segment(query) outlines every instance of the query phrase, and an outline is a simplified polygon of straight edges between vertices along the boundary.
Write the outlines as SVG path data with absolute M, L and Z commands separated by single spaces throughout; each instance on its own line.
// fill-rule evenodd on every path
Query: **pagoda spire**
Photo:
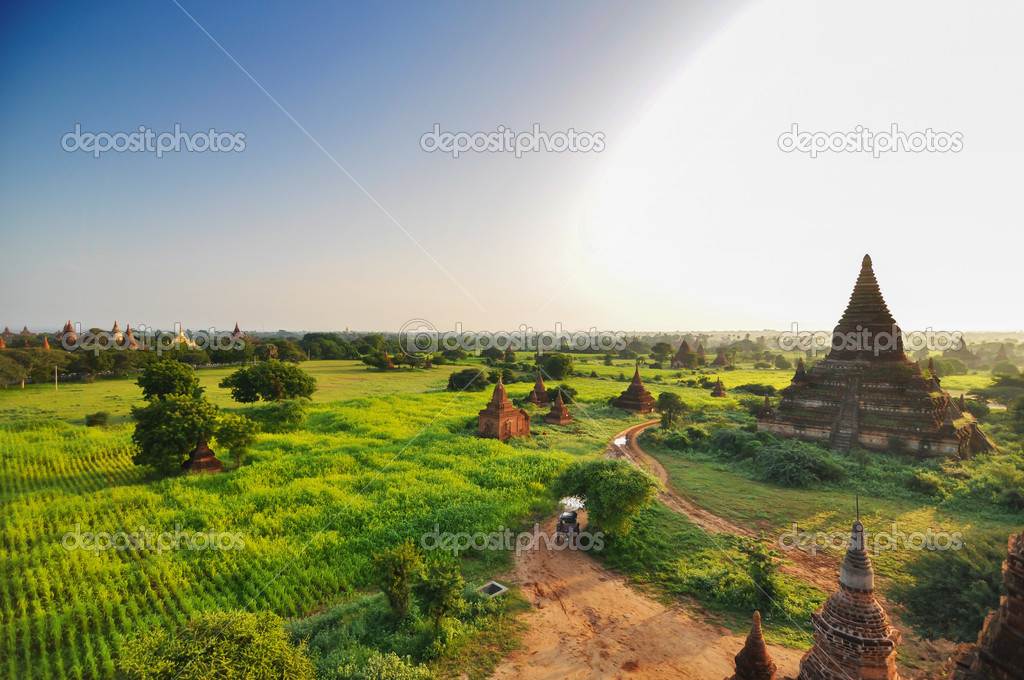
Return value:
M 761 625 L 760 612 L 755 610 L 751 627 L 742 650 L 735 656 L 735 673 L 729 680 L 774 680 L 777 667 L 768 652 Z
M 886 304 L 874 273 L 870 256 L 865 254 L 862 265 L 847 307 L 842 317 L 833 331 L 832 348 L 829 356 L 833 358 L 862 359 L 883 359 L 894 360 L 905 359 L 902 334 Z

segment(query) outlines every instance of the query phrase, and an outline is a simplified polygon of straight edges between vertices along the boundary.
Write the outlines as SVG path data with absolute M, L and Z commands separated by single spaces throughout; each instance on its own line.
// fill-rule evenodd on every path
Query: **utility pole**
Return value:
M 54 365 L 54 380 L 55 392 L 58 391 L 58 378 L 57 367 L 58 366 Z

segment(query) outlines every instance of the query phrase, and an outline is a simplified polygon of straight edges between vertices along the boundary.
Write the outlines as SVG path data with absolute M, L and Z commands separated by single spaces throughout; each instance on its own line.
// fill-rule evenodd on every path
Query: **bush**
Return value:
M 590 523 L 601 530 L 612 533 L 625 534 L 630 530 L 634 516 L 653 499 L 659 488 L 658 482 L 647 473 L 623 461 L 603 458 L 595 460 L 575 463 L 564 470 L 553 482 L 552 489 L 558 497 L 575 497 L 580 499 L 586 507 Z
M 409 612 L 411 582 L 418 576 L 422 565 L 422 555 L 409 538 L 404 543 L 373 556 L 372 561 L 377 584 L 387 599 L 395 617 L 402 620 Z
M 766 447 L 757 454 L 756 463 L 764 479 L 784 487 L 803 487 L 820 482 L 832 482 L 845 480 L 845 472 L 840 464 L 831 458 L 830 454 L 819 447 L 799 441 L 785 441 Z
M 341 670 L 341 674 L 348 680 L 431 680 L 434 676 L 427 667 L 414 664 L 408 657 L 403 658 L 392 652 L 383 655 L 379 650 L 374 650 L 363 664 L 346 664 Z
M 944 498 L 949 494 L 944 479 L 933 472 L 922 470 L 916 470 L 907 478 L 907 485 L 910 489 L 935 498 Z
M 110 414 L 105 411 L 99 411 L 92 414 L 86 414 L 85 419 L 86 425 L 90 427 L 106 427 L 109 423 Z
M 557 397 L 558 393 L 561 391 L 563 402 L 568 403 L 574 403 L 579 392 L 574 388 L 565 384 L 560 384 L 556 387 L 551 387 L 546 390 L 548 396 L 553 402 Z
M 145 630 L 126 640 L 121 650 L 118 667 L 127 680 L 310 680 L 314 677 L 314 666 L 304 653 L 304 645 L 293 646 L 289 640 L 280 618 L 271 612 L 254 613 L 239 611 L 235 612 L 210 612 L 201 614 L 173 632 L 160 628 Z
M 469 392 L 482 391 L 487 388 L 489 383 L 487 375 L 483 370 L 475 368 L 469 368 L 451 374 L 448 382 L 447 389 L 451 391 L 465 391 Z
M 261 431 L 271 433 L 281 433 L 295 430 L 303 424 L 306 418 L 308 400 L 289 400 L 279 405 L 269 405 L 249 408 L 246 412 L 246 416 L 258 424 Z
M 751 384 L 744 384 L 731 388 L 735 391 L 739 391 L 760 396 L 775 396 L 777 393 L 775 386 L 756 383 Z

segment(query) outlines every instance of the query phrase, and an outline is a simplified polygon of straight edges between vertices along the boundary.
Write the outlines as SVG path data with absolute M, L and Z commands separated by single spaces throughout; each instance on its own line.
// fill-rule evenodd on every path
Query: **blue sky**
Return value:
M 49 331 L 70 318 L 83 324 L 209 327 L 396 330 L 410 317 L 481 330 L 520 326 L 617 329 L 751 328 L 833 324 L 841 313 L 864 252 L 871 252 L 890 306 L 905 328 L 1010 329 L 1024 326 L 1001 302 L 978 292 L 1020 290 L 1022 143 L 1013 122 L 1024 118 L 1020 9 L 997 3 L 964 18 L 942 2 L 895 10 L 837 3 L 274 3 L 166 1 L 6 8 L 0 36 L 0 125 L 8 133 L 0 164 L 0 256 L 5 274 L 0 324 Z M 815 159 L 779 152 L 775 138 L 795 121 L 808 130 L 846 130 L 855 125 L 962 131 L 966 146 L 960 154 L 904 154 L 878 159 L 854 153 Z M 457 159 L 420 150 L 418 139 L 436 123 L 448 131 L 491 131 L 497 128 L 600 131 L 608 148 L 598 153 L 470 154 Z M 168 131 L 177 123 L 186 131 L 245 132 L 242 153 L 107 153 L 99 158 L 61 150 L 60 138 L 76 125 L 93 132 Z M 266 90 L 262 91 L 209 37 L 214 39 Z

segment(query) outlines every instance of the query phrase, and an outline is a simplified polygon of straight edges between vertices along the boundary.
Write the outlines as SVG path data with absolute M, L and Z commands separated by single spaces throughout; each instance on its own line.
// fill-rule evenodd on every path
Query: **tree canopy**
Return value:
M 280 401 L 297 398 L 310 398 L 316 389 L 316 379 L 303 371 L 297 365 L 274 360 L 270 360 L 259 364 L 241 368 L 225 378 L 218 385 L 223 388 L 229 388 L 233 399 L 241 403 L 252 403 L 260 400 L 267 401 Z
M 655 478 L 624 461 L 602 458 L 596 460 L 575 463 L 567 468 L 553 483 L 553 490 L 559 497 L 576 497 L 584 503 L 591 523 L 602 530 L 614 533 L 625 534 L 630 530 L 634 516 L 653 499 L 661 486 Z

